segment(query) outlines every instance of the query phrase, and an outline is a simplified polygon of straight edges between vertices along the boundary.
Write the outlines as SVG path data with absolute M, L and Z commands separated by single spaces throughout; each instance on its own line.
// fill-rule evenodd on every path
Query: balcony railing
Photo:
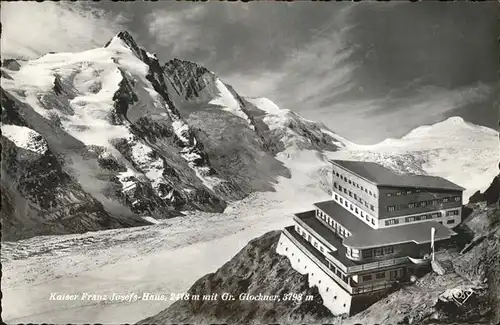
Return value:
M 353 287 L 352 292 L 352 294 L 359 294 L 371 292 L 386 289 L 388 289 L 392 287 L 396 281 L 388 283 L 377 283 L 379 284 L 368 285 Z
M 364 264 L 359 265 L 355 266 L 351 266 L 347 268 L 348 273 L 350 273 L 364 271 L 381 268 L 400 264 L 404 264 L 408 262 L 408 259 L 405 255 L 404 257 L 400 257 L 392 259 L 375 262 Z

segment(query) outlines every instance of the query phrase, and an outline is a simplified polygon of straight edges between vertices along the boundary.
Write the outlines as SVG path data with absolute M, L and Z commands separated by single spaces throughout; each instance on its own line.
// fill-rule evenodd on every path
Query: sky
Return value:
M 1 7 L 2 34 L 1 43 L 1 57 L 35 58 L 49 51 L 64 52 L 80 51 L 103 45 L 120 30 L 128 30 L 139 44 L 165 62 L 174 57 L 199 63 L 215 73 L 242 96 L 267 97 L 283 108 L 290 109 L 309 119 L 322 122 L 336 132 L 359 144 L 375 143 L 390 137 L 399 138 L 417 126 L 438 122 L 450 116 L 460 116 L 473 123 L 497 128 L 499 119 L 498 92 L 499 49 L 498 42 L 498 2 L 480 3 L 461 2 L 451 3 L 429 2 L 350 3 L 346 2 L 197 2 L 102 2 L 5 2 Z

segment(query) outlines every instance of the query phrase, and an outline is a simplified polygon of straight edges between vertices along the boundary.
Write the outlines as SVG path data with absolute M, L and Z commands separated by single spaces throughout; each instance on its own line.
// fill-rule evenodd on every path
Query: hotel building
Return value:
M 447 243 L 456 233 L 451 229 L 460 223 L 463 188 L 441 177 L 399 174 L 378 164 L 369 162 L 333 160 L 332 199 L 327 201 L 316 203 L 312 210 L 295 214 L 294 224 L 283 230 L 277 248 L 277 252 L 288 257 L 293 268 L 303 274 L 309 274 L 309 284 L 317 286 L 326 306 L 335 314 L 353 314 L 365 308 L 387 293 L 395 284 L 408 281 L 411 276 L 420 270 L 429 268 L 429 255 L 431 251 L 431 229 L 434 228 L 434 248 Z

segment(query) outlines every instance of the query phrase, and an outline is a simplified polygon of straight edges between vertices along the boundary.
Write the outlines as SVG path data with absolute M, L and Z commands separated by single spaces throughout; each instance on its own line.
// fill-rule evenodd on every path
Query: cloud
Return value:
M 494 94 L 494 86 L 480 83 L 473 86 L 463 87 L 450 90 L 445 88 L 428 86 L 417 89 L 412 96 L 408 96 L 396 98 L 390 96 L 361 100 L 355 100 L 335 102 L 317 109 L 301 112 L 304 116 L 313 120 L 325 121 L 325 124 L 340 134 L 344 135 L 358 143 L 367 144 L 373 144 L 390 137 L 395 138 L 403 136 L 411 130 L 421 125 L 432 124 L 450 117 L 459 115 L 466 116 L 462 111 L 474 112 L 478 115 L 485 114 L 492 111 L 489 107 L 489 98 Z M 483 125 L 486 121 L 473 121 Z
M 102 10 L 95 9 L 78 2 L 51 2 L 47 1 L 42 3 L 32 2 L 8 2 L 2 3 L 1 13 L 2 29 L 1 45 L 2 57 L 34 58 L 51 51 L 58 52 L 69 52 L 80 51 L 103 45 L 122 28 L 125 18 L 120 15 L 111 15 Z
M 194 5 L 193 6 L 176 10 L 166 10 L 154 11 L 147 15 L 148 27 L 151 34 L 156 36 L 156 41 L 164 47 L 170 48 L 172 56 L 178 55 L 197 47 L 202 43 L 210 43 L 208 42 L 202 42 L 203 33 L 203 29 L 195 27 L 193 23 L 205 15 L 206 8 L 202 6 Z

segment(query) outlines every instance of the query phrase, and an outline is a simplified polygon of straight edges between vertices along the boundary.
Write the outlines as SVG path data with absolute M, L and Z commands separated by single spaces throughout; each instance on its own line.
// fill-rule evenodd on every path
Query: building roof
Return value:
M 414 242 L 416 244 L 430 243 L 431 239 L 431 228 L 435 228 L 435 241 L 445 240 L 450 238 L 457 233 L 436 221 L 424 221 L 426 222 L 410 223 L 406 225 L 375 229 L 368 231 L 362 231 L 354 233 L 350 236 L 344 239 L 343 244 L 346 246 L 354 248 L 361 249 Z
M 336 202 L 332 200 L 327 200 L 329 201 L 318 202 L 313 205 L 323 211 L 351 233 L 354 233 L 362 231 L 369 231 L 374 229 L 362 221 L 357 217 L 348 211 L 343 207 Z
M 375 229 L 371 227 L 333 200 L 326 201 L 313 204 L 327 214 L 337 222 L 348 230 L 352 235 L 343 239 L 343 245 L 360 249 L 407 243 L 413 242 L 417 244 L 430 242 L 431 227 L 436 228 L 435 237 L 436 241 L 447 239 L 456 234 L 452 230 L 436 221 L 429 221 L 405 224 L 391 227 Z
M 331 160 L 329 161 L 346 169 L 372 183 L 378 186 L 399 187 L 404 187 L 427 188 L 462 191 L 466 189 L 444 178 L 436 176 L 405 174 L 400 174 L 381 165 L 373 162 L 338 160 Z
M 320 236 L 325 240 L 332 244 L 336 249 L 329 254 L 334 257 L 347 267 L 352 266 L 359 265 L 346 257 L 346 247 L 342 243 L 342 239 L 334 233 L 317 218 L 315 216 L 315 211 L 314 210 L 295 214 L 296 219 L 300 220 L 304 224 L 311 228 Z

